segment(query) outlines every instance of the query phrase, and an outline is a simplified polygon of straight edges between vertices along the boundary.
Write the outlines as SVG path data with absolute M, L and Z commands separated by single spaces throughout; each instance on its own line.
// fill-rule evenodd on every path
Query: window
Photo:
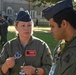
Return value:
M 36 14 L 37 15 L 35 10 L 31 10 L 30 13 L 32 18 L 36 18 Z
M 8 16 L 12 16 L 13 14 L 13 9 L 9 6 L 6 10 L 6 12 Z

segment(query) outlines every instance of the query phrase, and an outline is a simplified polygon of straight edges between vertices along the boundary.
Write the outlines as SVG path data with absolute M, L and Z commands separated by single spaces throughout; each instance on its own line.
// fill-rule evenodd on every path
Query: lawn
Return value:
M 33 35 L 43 40 L 47 43 L 50 48 L 53 54 L 53 51 L 57 43 L 53 37 L 52 36 L 50 32 L 50 28 L 48 27 L 34 27 L 34 34 Z M 9 40 L 15 37 L 16 33 L 15 35 L 15 28 L 13 26 L 9 26 L 8 29 L 8 40 Z M 0 48 L 1 50 L 1 46 Z
M 57 43 L 54 39 L 50 33 L 44 33 L 38 32 L 34 32 L 34 36 L 35 36 L 43 40 L 47 43 L 50 48 L 53 54 L 53 51 Z

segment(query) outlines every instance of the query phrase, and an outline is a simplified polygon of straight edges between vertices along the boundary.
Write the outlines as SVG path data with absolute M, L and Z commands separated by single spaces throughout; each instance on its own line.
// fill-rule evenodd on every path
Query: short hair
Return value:
M 59 27 L 61 27 L 62 20 L 66 20 L 67 21 L 71 24 L 72 27 L 76 29 L 76 11 L 72 8 L 67 8 L 63 10 L 53 16 L 54 21 L 58 24 Z

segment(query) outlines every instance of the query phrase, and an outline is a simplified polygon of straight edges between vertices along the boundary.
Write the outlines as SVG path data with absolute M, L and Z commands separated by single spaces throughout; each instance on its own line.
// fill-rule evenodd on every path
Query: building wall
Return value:
M 0 0 L 1 1 L 3 1 L 3 7 L 1 5 L 0 7 L 1 7 L 0 10 L 1 12 L 2 10 L 2 15 L 6 15 L 10 17 L 14 20 L 17 14 L 20 10 L 28 10 L 29 11 L 31 15 L 33 20 L 36 21 L 36 17 L 40 22 L 45 20 L 44 19 L 42 16 L 42 9 L 46 8 L 41 6 L 42 7 L 33 7 L 31 3 L 28 2 L 28 0 Z M 0 1 L 0 5 L 2 4 Z M 47 22 L 46 19 L 45 21 Z M 1 9 L 2 8 L 4 9 Z
M 3 10 L 3 0 L 0 0 L 0 14 Z
M 0 1 L 0 14 L 1 12 L 1 0 Z

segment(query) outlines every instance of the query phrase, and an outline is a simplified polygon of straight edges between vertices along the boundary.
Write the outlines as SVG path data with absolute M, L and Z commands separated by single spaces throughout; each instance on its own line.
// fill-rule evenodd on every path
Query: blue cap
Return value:
M 72 1 L 73 0 L 64 0 L 60 1 L 55 4 L 54 4 L 47 8 L 42 11 L 44 17 L 48 20 L 50 20 L 50 18 L 51 18 L 59 12 L 63 10 L 64 9 L 69 8 L 73 8 Z
M 27 22 L 31 21 L 31 17 L 28 11 L 20 11 L 17 16 L 16 19 L 16 21 L 20 21 Z

